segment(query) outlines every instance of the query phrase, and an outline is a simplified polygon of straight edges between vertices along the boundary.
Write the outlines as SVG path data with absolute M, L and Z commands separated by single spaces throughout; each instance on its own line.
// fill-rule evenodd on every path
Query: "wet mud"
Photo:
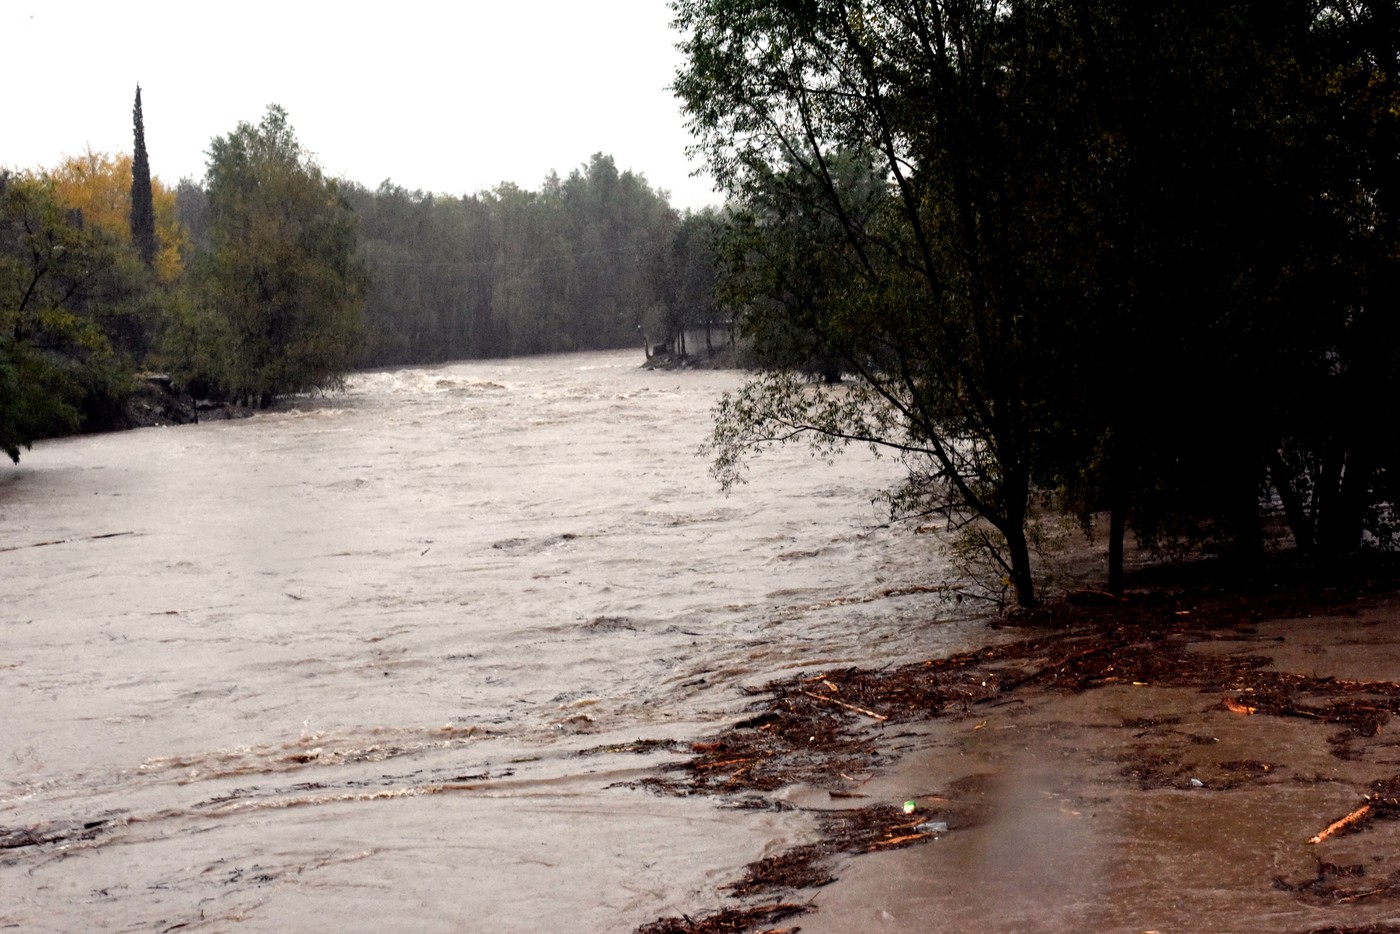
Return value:
M 692 744 L 693 757 L 643 781 L 660 794 L 712 796 L 735 807 L 793 807 L 816 814 L 820 838 L 763 858 L 720 889 L 726 904 L 759 905 L 778 899 L 807 909 L 801 931 L 1043 930 L 1388 931 L 1400 911 L 1400 742 L 1390 725 L 1400 706 L 1400 682 L 1371 675 L 1400 670 L 1400 603 L 1392 564 L 1320 582 L 1294 567 L 1228 587 L 1163 582 L 1124 601 L 1083 608 L 1068 601 L 1014 627 L 1025 637 L 975 650 L 881 669 L 828 668 L 770 683 L 734 727 Z M 727 906 L 723 928 L 704 918 L 658 919 L 666 931 L 763 930 L 765 919 L 739 924 Z

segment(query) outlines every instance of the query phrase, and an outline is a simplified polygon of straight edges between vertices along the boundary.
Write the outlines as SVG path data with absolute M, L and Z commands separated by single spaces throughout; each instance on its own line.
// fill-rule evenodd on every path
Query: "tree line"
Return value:
M 338 385 L 362 340 L 361 306 L 364 281 L 353 214 L 339 190 L 297 143 L 284 111 L 273 105 L 258 124 L 241 123 L 234 131 L 211 142 L 205 186 L 209 211 L 197 244 L 179 218 L 179 196 L 150 176 L 139 87 L 133 109 L 133 156 L 88 153 L 47 171 L 0 172 L 0 448 L 14 461 L 34 440 L 62 433 L 122 426 L 125 402 L 139 390 L 139 371 L 160 368 L 201 396 L 265 405 L 276 396 Z
M 1122 591 L 1124 538 L 1129 529 L 1151 546 L 1193 541 L 1248 561 L 1264 552 L 1264 521 L 1281 514 L 1301 551 L 1324 560 L 1397 544 L 1400 444 L 1382 417 L 1400 400 L 1400 256 L 1396 181 L 1400 179 L 1400 15 L 1391 0 L 1009 0 L 672 0 L 686 56 L 675 84 L 711 169 L 728 189 L 735 217 L 723 250 L 725 296 L 766 365 L 744 389 L 721 403 L 713 443 L 716 473 L 727 483 L 740 480 L 746 456 L 765 445 L 803 437 L 826 449 L 868 443 L 904 458 L 908 481 L 889 498 L 901 514 L 940 515 L 992 564 L 1017 604 L 1036 603 L 1036 544 L 1061 517 L 1106 522 L 1109 589 Z M 801 378 L 802 370 L 849 382 L 833 388 Z
M 375 190 L 327 176 L 297 140 L 286 111 L 273 104 L 257 123 L 245 122 L 211 141 L 205 178 L 167 187 L 151 174 L 138 86 L 133 111 L 133 155 L 84 154 L 49 170 L 0 171 L 0 447 L 13 461 L 36 439 L 76 431 L 118 428 L 144 371 L 166 374 L 176 387 L 199 398 L 265 407 L 278 396 L 337 388 L 353 368 L 660 343 L 689 326 L 717 325 L 712 274 L 720 219 L 714 212 L 680 214 L 638 173 L 620 170 L 601 152 L 563 179 L 552 173 L 537 192 L 509 184 L 462 197 L 411 192 L 387 181 Z
M 645 342 L 660 343 L 685 326 L 702 326 L 715 317 L 712 280 L 676 273 L 686 263 L 712 270 L 719 218 L 713 211 L 681 215 L 639 173 L 618 170 L 613 157 L 598 152 L 563 179 L 551 172 L 536 192 L 505 183 L 488 192 L 456 197 L 410 191 L 386 181 L 373 191 L 352 186 L 346 194 L 360 221 L 363 257 L 371 276 L 364 317 L 371 338 L 358 362 L 367 366 L 638 346 Z

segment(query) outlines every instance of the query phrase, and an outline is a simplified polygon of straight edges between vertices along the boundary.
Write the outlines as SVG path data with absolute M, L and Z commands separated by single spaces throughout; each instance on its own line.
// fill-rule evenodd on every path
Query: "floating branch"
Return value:
M 798 692 L 817 701 L 833 704 L 882 722 L 889 720 L 888 716 L 851 704 L 829 697 L 820 695 L 806 690 L 802 690 Z

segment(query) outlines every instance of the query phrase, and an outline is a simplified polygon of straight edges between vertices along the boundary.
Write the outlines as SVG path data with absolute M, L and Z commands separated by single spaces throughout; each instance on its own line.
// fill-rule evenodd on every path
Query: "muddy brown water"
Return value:
M 726 810 L 712 801 L 662 798 L 628 784 L 680 753 L 636 740 L 687 742 L 735 719 L 747 701 L 741 689 L 805 667 L 877 665 L 966 648 L 985 637 L 985 624 L 938 595 L 907 591 L 949 578 L 932 540 L 885 527 L 872 497 L 900 468 L 856 450 L 828 465 L 794 449 L 755 460 L 748 485 L 722 496 L 697 453 L 717 394 L 741 382 L 734 372 L 644 372 L 635 353 L 600 353 L 359 374 L 345 394 L 297 401 L 253 419 L 44 442 L 0 475 L 0 928 L 66 930 L 616 931 L 708 904 L 745 863 L 810 836 L 813 823 L 801 814 Z

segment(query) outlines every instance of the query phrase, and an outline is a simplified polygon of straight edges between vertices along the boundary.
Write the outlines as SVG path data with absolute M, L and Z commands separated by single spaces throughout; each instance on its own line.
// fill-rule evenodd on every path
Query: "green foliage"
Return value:
M 1089 508 L 1113 499 L 1146 543 L 1169 548 L 1199 543 L 1246 558 L 1262 550 L 1260 503 L 1280 499 L 1299 548 L 1321 556 L 1340 556 L 1359 546 L 1367 519 L 1388 497 L 1380 490 L 1388 441 L 1370 425 L 1367 408 L 1395 395 L 1397 335 L 1394 295 L 1396 229 L 1385 189 L 1392 174 L 1375 172 L 1376 160 L 1395 162 L 1397 112 L 1383 117 L 1370 108 L 1355 76 L 1364 72 L 1367 86 L 1387 85 L 1394 68 L 1395 16 L 1374 18 L 1381 5 L 1176 3 L 1159 9 L 1106 6 L 1098 16 L 1114 39 L 1112 50 L 1096 59 L 1098 81 L 1119 91 L 1102 95 L 1097 117 L 1120 142 L 1122 158 L 1099 170 L 1098 320 L 1106 339 L 1133 352 L 1107 356 L 1090 372 L 1088 402 L 1102 455 L 1088 461 Z M 1349 91 L 1338 94 L 1341 74 L 1352 75 Z
M 725 336 L 723 342 L 733 344 L 732 321 L 718 294 L 718 268 L 722 241 L 727 225 L 726 218 L 713 208 L 697 212 L 687 211 L 675 226 L 668 249 L 659 249 L 652 254 L 650 276 L 655 303 L 645 310 L 642 321 L 642 330 L 648 345 L 668 340 L 677 352 L 689 353 L 685 338 L 688 331 L 705 331 L 706 354 L 714 354 L 716 331 Z
M 234 333 L 231 318 L 206 305 L 193 283 L 178 291 L 163 322 L 158 359 L 175 384 L 199 399 L 221 399 L 227 397 L 238 367 L 234 355 L 240 342 Z
M 137 285 L 133 279 L 133 258 L 103 230 L 83 225 L 81 213 L 60 208 L 46 179 L 0 173 L 0 450 L 17 463 L 20 451 L 37 439 L 75 430 L 81 425 L 101 428 L 122 396 L 130 390 L 129 367 L 113 352 L 109 334 L 125 321 Z
M 196 266 L 196 295 L 201 308 L 179 324 L 171 348 L 180 367 L 234 396 L 266 404 L 277 395 L 338 387 L 352 364 L 361 338 L 361 312 L 367 275 L 357 256 L 357 222 L 337 183 L 326 178 L 296 140 L 285 111 L 273 104 L 257 126 L 242 122 L 231 134 L 212 140 L 206 181 L 209 207 L 209 249 Z M 191 355 L 189 335 L 220 336 L 232 342 L 226 354 Z
M 702 2 L 674 3 L 690 60 L 676 81 L 711 167 L 743 203 L 739 248 L 733 256 L 732 297 L 746 305 L 745 323 L 773 367 L 833 353 L 867 388 L 861 392 L 885 410 L 868 414 L 882 428 L 872 440 L 905 453 L 927 505 L 962 523 L 974 516 L 994 527 L 1019 603 L 1035 601 L 1027 534 L 1034 471 L 1064 435 L 1053 402 L 1074 385 L 1069 361 L 1043 352 L 1050 332 L 1074 332 L 1076 322 L 1063 301 L 1077 270 L 1079 238 L 1063 193 L 1079 179 L 1060 168 L 1087 154 L 1072 133 L 1084 122 L 1078 99 L 1041 77 L 1052 65 L 1039 45 L 1017 41 L 1034 24 L 1018 21 L 1031 7 L 972 4 L 927 10 L 923 4 L 818 2 L 810 4 Z
M 711 168 L 739 202 L 724 286 L 767 368 L 817 371 L 828 353 L 859 378 L 865 413 L 812 418 L 809 386 L 767 377 L 721 409 L 715 437 L 721 471 L 764 444 L 796 437 L 870 440 L 909 457 L 909 485 L 893 499 L 910 509 L 940 509 L 956 527 L 984 526 L 1020 604 L 1035 599 L 1030 555 L 1038 510 L 1048 502 L 1089 522 L 1100 509 L 1111 511 L 1110 552 L 1119 563 L 1125 517 L 1148 542 L 1213 541 L 1243 556 L 1261 547 L 1260 498 L 1283 499 L 1300 545 L 1338 554 L 1389 528 L 1397 448 L 1365 418 L 1368 407 L 1395 398 L 1400 349 L 1394 192 L 1400 96 L 1395 93 L 1397 17 L 1391 4 L 1181 0 L 1158 5 L 1080 0 L 1020 2 L 675 0 L 687 61 L 675 81 Z
M 661 308 L 668 327 L 715 323 L 713 264 L 714 215 L 681 219 L 640 174 L 619 170 L 611 157 L 599 153 L 564 178 L 552 174 L 537 193 L 506 185 L 481 195 L 459 198 L 410 192 L 386 182 L 373 192 L 326 178 L 297 141 L 284 111 L 274 105 L 256 126 L 246 123 L 212 141 L 204 184 L 185 180 L 171 193 L 149 177 L 139 87 L 133 110 L 135 157 L 86 154 L 41 177 L 10 180 L 3 255 L 4 284 L 12 295 L 0 321 L 12 336 L 3 338 L 3 438 L 8 452 L 47 434 L 119 425 L 136 366 L 163 370 L 196 395 L 266 404 L 277 395 L 337 387 L 350 367 L 635 345 L 645 315 Z M 153 271 L 140 262 L 152 197 L 159 250 Z
M 778 169 L 753 167 L 744 204 L 735 211 L 723 239 L 724 296 L 739 309 L 739 329 L 746 342 L 747 362 L 761 368 L 791 369 L 835 383 L 852 367 L 842 354 L 855 348 L 838 334 L 845 326 L 841 297 L 861 275 L 850 264 L 861 259 L 846 248 L 849 230 L 875 231 L 888 204 L 884 177 L 871 153 L 838 152 L 825 161 L 830 181 L 809 176 L 802 160 L 789 159 Z
M 65 370 L 45 359 L 26 342 L 0 339 L 0 448 L 13 462 L 18 463 L 21 448 L 30 448 L 34 440 L 77 429 L 79 419 L 73 400 L 78 391 Z
M 361 255 L 370 275 L 364 311 L 367 337 L 358 362 L 369 366 L 411 362 L 431 362 L 479 355 L 482 347 L 491 344 L 489 289 L 483 272 L 491 266 L 494 254 L 489 213 L 479 199 L 442 197 L 408 191 L 385 180 L 375 192 L 352 186 L 345 193 L 361 222 Z

